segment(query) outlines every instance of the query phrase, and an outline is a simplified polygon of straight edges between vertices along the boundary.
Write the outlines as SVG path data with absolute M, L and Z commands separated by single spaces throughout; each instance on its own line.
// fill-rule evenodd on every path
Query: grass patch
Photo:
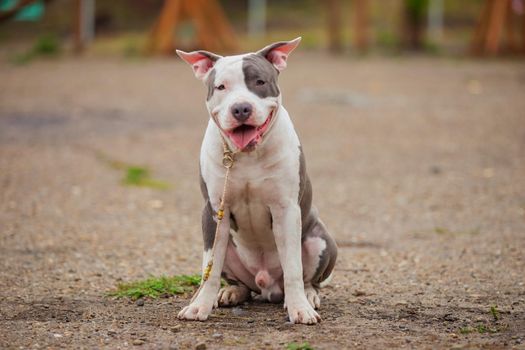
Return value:
M 97 150 L 96 155 L 98 159 L 108 164 L 111 168 L 125 172 L 121 183 L 128 186 L 147 187 L 163 190 L 169 189 L 170 185 L 168 182 L 152 178 L 150 171 L 146 166 L 134 165 L 128 163 L 113 159 L 102 152 L 98 151 Z
M 462 334 L 478 333 L 481 334 L 492 334 L 506 331 L 509 327 L 508 323 L 501 322 L 501 316 L 499 311 L 496 305 L 491 306 L 489 311 L 493 319 L 491 322 L 480 323 L 474 326 L 467 326 L 460 328 L 459 332 Z
M 107 295 L 119 298 L 126 297 L 130 298 L 134 300 L 145 297 L 153 298 L 157 298 L 160 296 L 172 296 L 176 294 L 182 294 L 194 291 L 197 286 L 199 286 L 201 280 L 201 276 L 197 274 L 192 275 L 180 275 L 169 277 L 164 276 L 158 277 L 151 277 L 147 279 L 128 283 L 122 283 L 117 285 L 117 289 L 107 293 Z
M 287 343 L 286 350 L 316 350 L 307 342 L 305 342 L 301 344 L 293 342 L 288 344 Z
M 18 65 L 26 64 L 39 57 L 55 57 L 59 54 L 61 50 L 61 46 L 59 40 L 55 35 L 51 34 L 44 34 L 38 37 L 31 49 L 25 52 L 16 54 L 11 57 L 10 58 L 11 63 Z
M 128 166 L 125 170 L 125 176 L 122 182 L 126 185 L 144 187 L 148 187 L 160 189 L 165 189 L 169 188 L 169 184 L 163 181 L 151 178 L 150 172 L 147 168 L 139 166 Z
M 482 334 L 489 333 L 494 334 L 492 333 L 497 333 L 501 330 L 498 328 L 490 327 L 484 324 L 480 324 L 474 327 L 468 326 L 460 328 L 460 333 L 463 334 L 468 334 L 478 332 L 476 333 Z
M 493 317 L 495 321 L 498 321 L 500 317 L 500 315 L 496 305 L 492 306 L 491 305 L 490 312 Z

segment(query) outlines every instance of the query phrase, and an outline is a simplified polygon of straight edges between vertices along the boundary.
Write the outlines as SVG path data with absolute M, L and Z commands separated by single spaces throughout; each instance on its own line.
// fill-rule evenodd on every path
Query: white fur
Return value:
M 236 119 L 231 117 L 230 109 L 235 103 L 247 102 L 251 104 L 253 108 L 253 114 L 246 123 L 258 126 L 264 123 L 272 110 L 276 108 L 280 103 L 280 97 L 270 97 L 262 99 L 257 96 L 248 89 L 244 81 L 244 75 L 242 71 L 243 58 L 247 55 L 227 56 L 218 61 L 214 67 L 215 71 L 215 79 L 214 84 L 217 88 L 220 84 L 225 86 L 224 90 L 215 89 L 211 99 L 206 102 L 209 113 L 217 120 L 223 130 L 231 130 L 240 124 Z M 235 148 L 234 144 L 230 144 L 230 147 Z

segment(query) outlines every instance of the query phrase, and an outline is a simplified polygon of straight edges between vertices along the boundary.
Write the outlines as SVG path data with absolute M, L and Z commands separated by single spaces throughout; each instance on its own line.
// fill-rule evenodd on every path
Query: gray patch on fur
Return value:
M 215 63 L 216 62 L 221 58 L 223 57 L 221 56 L 208 51 L 202 50 L 200 50 L 197 52 L 205 56 L 213 62 Z
M 306 171 L 306 163 L 302 148 L 300 147 L 300 157 L 299 176 L 300 180 L 299 189 L 299 196 L 298 200 L 301 208 L 302 230 L 302 242 L 310 237 L 317 237 L 322 239 L 326 242 L 326 247 L 323 251 L 320 257 L 319 263 L 312 279 L 311 282 L 314 287 L 319 287 L 320 283 L 327 279 L 334 268 L 337 257 L 337 247 L 334 239 L 330 236 L 325 227 L 318 217 L 317 209 L 312 206 L 312 200 L 313 194 L 310 180 Z
M 211 99 L 215 90 L 215 79 L 216 71 L 217 70 L 213 69 L 209 72 L 206 82 L 206 84 L 208 88 L 207 101 Z
M 206 184 L 201 174 L 200 175 L 200 186 L 202 194 L 205 200 L 205 205 L 202 214 L 202 229 L 204 245 L 204 250 L 206 251 L 212 248 L 214 243 L 215 238 L 216 226 L 217 224 L 214 219 L 215 213 L 211 205 Z
M 280 92 L 277 85 L 278 71 L 263 55 L 257 54 L 253 54 L 244 57 L 242 67 L 247 88 L 256 95 L 261 98 L 272 97 L 277 97 Z M 260 85 L 256 84 L 260 80 L 264 81 L 264 84 Z
M 335 265 L 337 257 L 337 246 L 334 240 L 328 233 L 323 223 L 319 219 L 312 228 L 307 237 L 317 237 L 325 240 L 326 246 L 319 258 L 319 262 L 316 270 L 312 278 L 311 282 L 313 286 L 319 288 L 321 283 L 329 277 Z
M 312 187 L 310 180 L 306 171 L 306 164 L 304 154 L 301 146 L 299 146 L 300 153 L 299 180 L 300 178 L 299 189 L 299 194 L 298 201 L 301 209 L 302 231 L 303 233 L 308 231 L 310 227 L 315 223 L 316 216 L 312 215 L 311 211 L 312 207 L 312 200 L 313 196 Z

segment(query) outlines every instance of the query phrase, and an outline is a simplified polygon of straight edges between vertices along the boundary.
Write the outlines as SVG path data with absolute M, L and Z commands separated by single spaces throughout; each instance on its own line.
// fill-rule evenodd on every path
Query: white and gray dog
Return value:
M 261 298 L 275 303 L 284 301 L 291 323 L 316 324 L 321 318 L 315 310 L 320 307 L 319 288 L 330 278 L 337 256 L 337 246 L 318 216 L 318 212 L 312 204 L 312 191 L 300 142 L 288 113 L 281 104 L 282 98 L 277 82 L 279 73 L 285 68 L 288 55 L 298 46 L 301 37 L 291 41 L 274 43 L 255 53 L 224 57 L 205 51 L 184 52 L 177 50 L 178 55 L 192 67 L 196 77 L 204 82 L 207 87 L 206 104 L 211 117 L 206 130 L 200 154 L 201 187 L 205 202 L 202 218 L 202 226 L 204 239 L 203 274 L 209 260 L 213 258 L 213 267 L 208 280 L 204 282 L 194 299 L 177 315 L 181 319 L 206 321 L 214 306 L 230 306 L 245 302 L 254 291 Z M 228 189 L 224 204 L 224 215 L 217 231 L 217 212 L 220 205 L 225 177 L 225 169 L 223 165 L 223 141 L 235 154 L 235 164 L 228 179 Z M 229 283 L 219 291 L 221 276 Z

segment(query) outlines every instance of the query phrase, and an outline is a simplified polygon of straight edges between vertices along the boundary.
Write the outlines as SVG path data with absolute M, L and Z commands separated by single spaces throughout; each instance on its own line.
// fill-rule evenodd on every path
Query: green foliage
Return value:
M 428 5 L 428 0 L 405 0 L 406 7 L 407 11 L 407 13 L 411 18 L 416 19 L 421 18 L 425 15 Z
M 287 343 L 286 350 L 315 350 L 315 348 L 311 346 L 308 342 L 305 342 L 301 344 L 293 342 L 288 344 Z
M 51 34 L 43 34 L 38 38 L 30 50 L 20 53 L 13 55 L 10 59 L 11 63 L 21 65 L 26 64 L 38 57 L 55 57 L 60 53 L 61 49 L 60 44 L 58 39 L 55 35 Z
M 143 53 L 141 49 L 141 45 L 137 39 L 133 38 L 128 38 L 125 42 L 123 46 L 122 52 L 125 58 L 139 58 L 141 57 Z
M 377 32 L 377 36 L 376 40 L 378 45 L 392 51 L 398 51 L 399 49 L 400 38 L 398 36 L 394 31 L 390 30 L 383 30 L 379 29 Z
M 171 296 L 177 294 L 183 294 L 187 292 L 192 292 L 196 286 L 200 285 L 201 275 L 194 274 L 196 275 L 181 275 L 170 277 L 163 276 L 159 277 L 153 277 L 143 280 L 127 283 L 118 284 L 117 289 L 106 294 L 109 296 L 120 297 L 128 297 L 134 300 L 145 297 L 156 298 L 162 295 L 167 295 Z
M 49 34 L 44 34 L 38 38 L 33 47 L 32 52 L 37 55 L 50 56 L 57 55 L 60 51 L 60 44 L 58 39 L 55 35 Z

